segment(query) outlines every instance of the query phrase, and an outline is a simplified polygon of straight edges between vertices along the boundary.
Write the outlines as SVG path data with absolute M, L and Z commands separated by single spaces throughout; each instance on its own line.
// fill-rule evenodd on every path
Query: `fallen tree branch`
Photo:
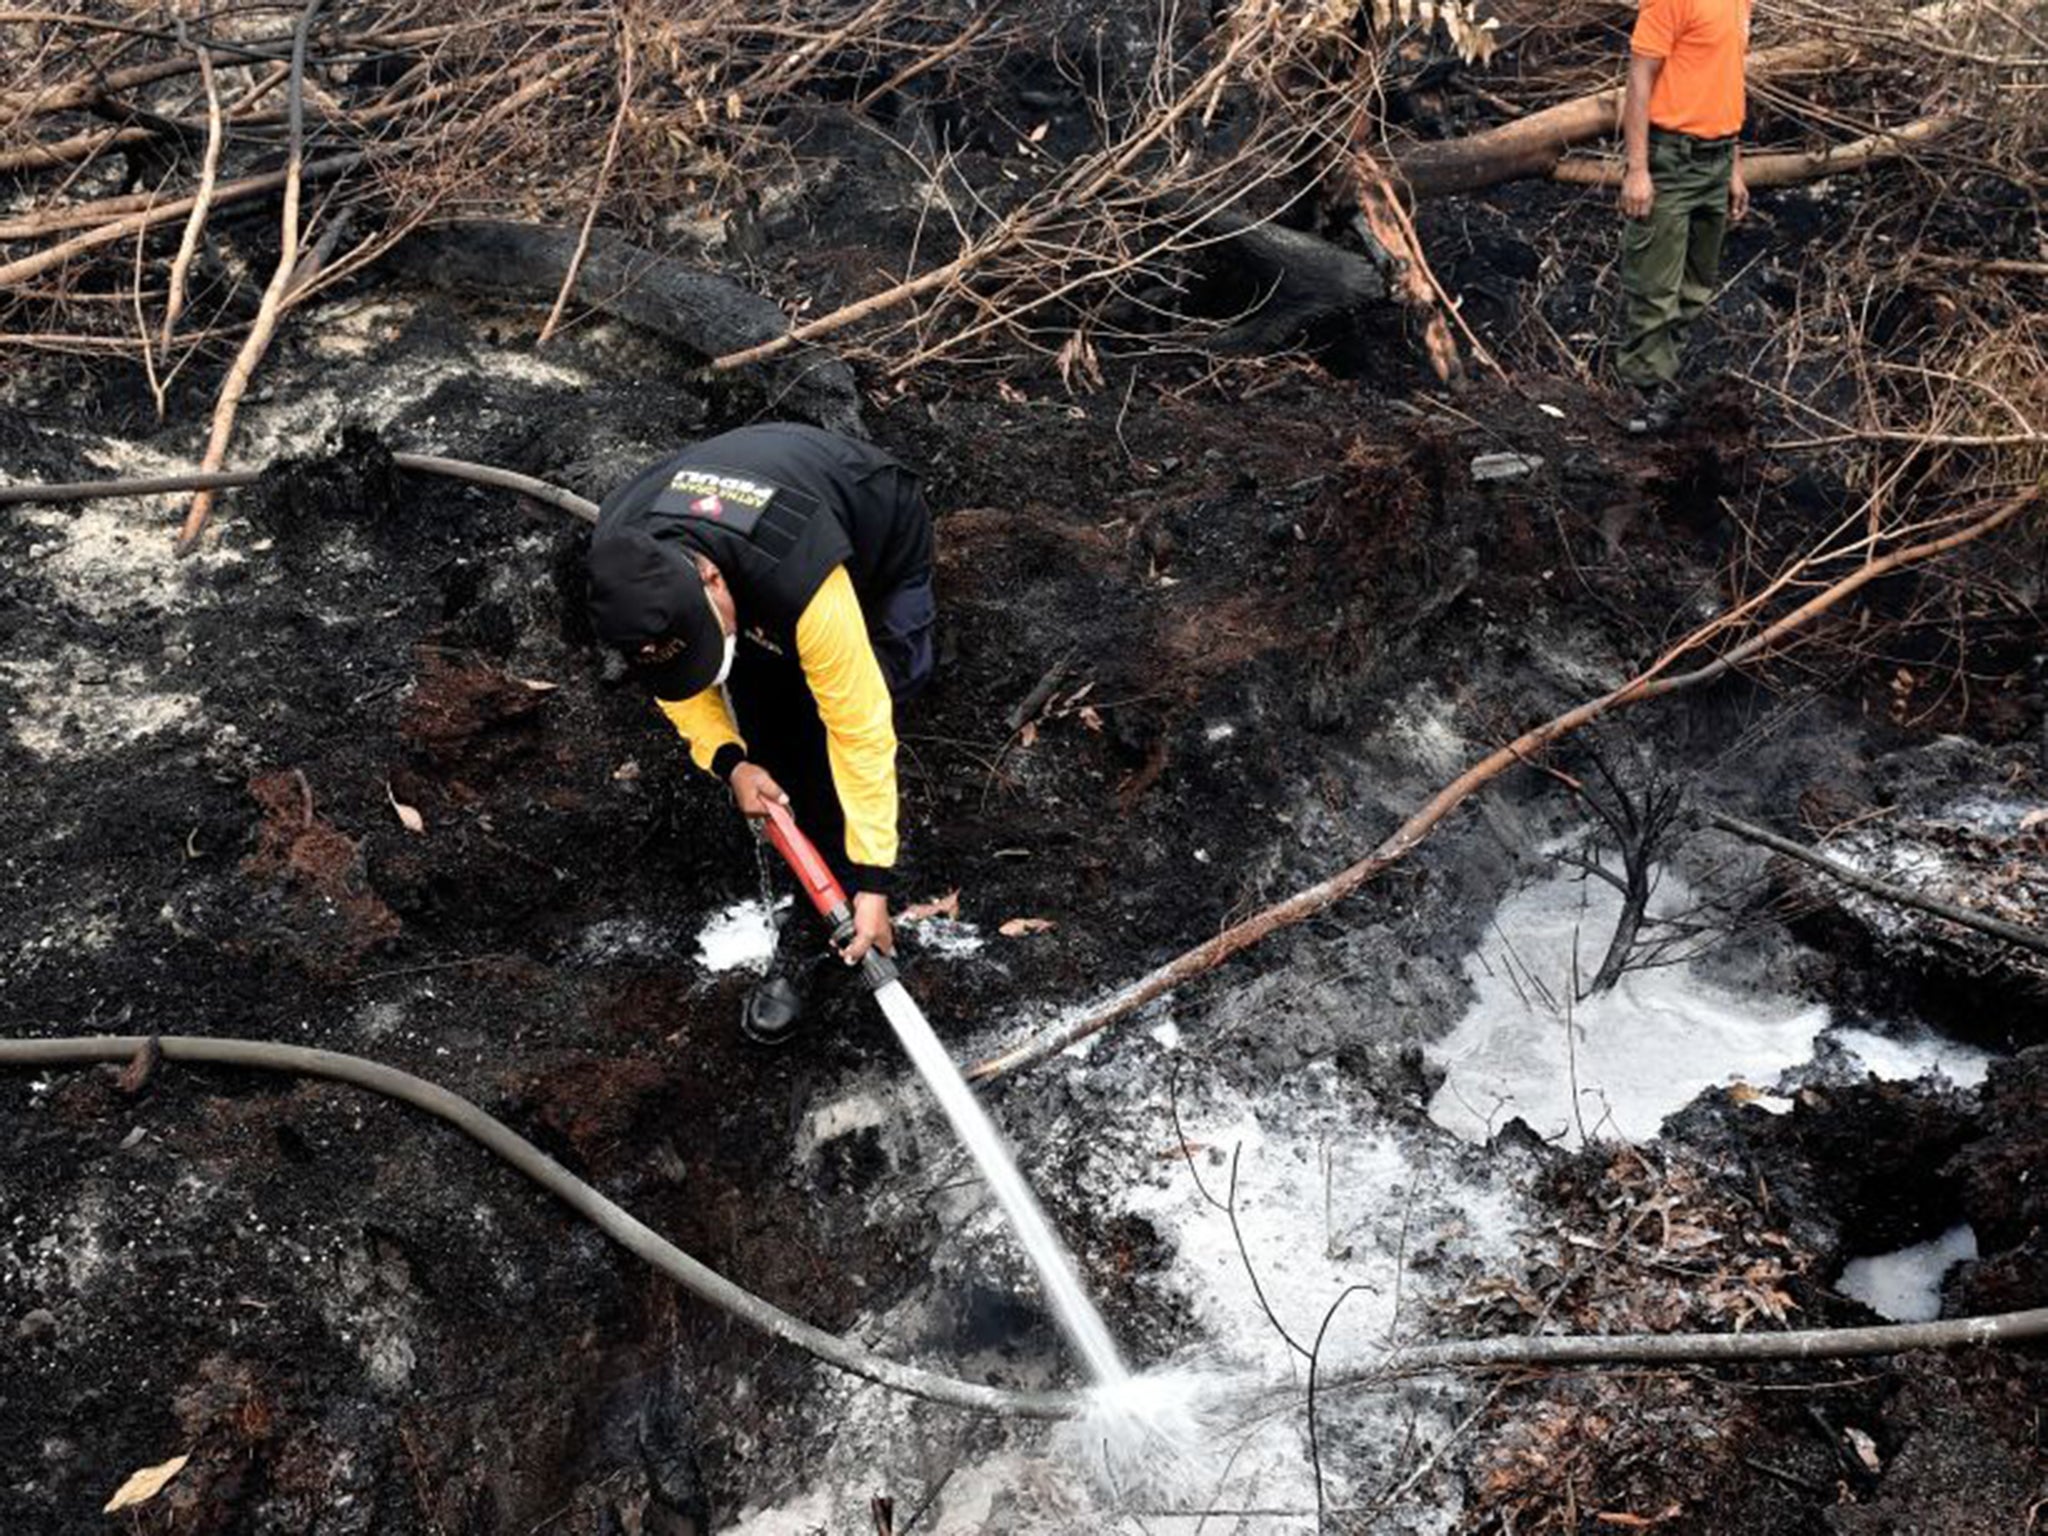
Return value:
M 247 486 L 258 482 L 267 471 L 244 469 L 101 481 L 0 486 L 0 506 L 34 503 L 52 504 L 119 497 Z M 393 452 L 392 463 L 400 469 L 513 491 L 593 524 L 598 516 L 598 505 L 566 489 L 514 471 L 475 462 L 407 452 Z
M 1742 161 L 1743 177 L 1752 189 L 1788 186 L 1861 170 L 1902 157 L 1913 147 L 1932 143 L 1959 126 L 1953 117 L 1928 117 L 1845 144 L 1811 152 L 1744 154 Z M 1578 186 L 1620 187 L 1626 168 L 1620 160 L 1564 159 L 1551 171 L 1552 180 Z
M 1915 1350 L 2017 1344 L 2048 1338 L 2048 1307 L 1962 1319 L 1865 1327 L 1765 1332 L 1532 1337 L 1516 1336 L 1450 1341 L 1401 1351 L 1389 1362 L 1359 1376 L 1401 1376 L 1443 1370 L 1539 1365 L 1652 1364 L 1826 1360 L 1902 1353 Z
M 120 148 L 154 139 L 158 136 L 154 129 L 129 127 L 86 131 L 50 143 L 33 143 L 0 153 L 0 175 L 29 170 L 50 169 L 88 159 L 105 149 Z
M 1447 320 L 1455 317 L 1475 352 L 1505 383 L 1505 376 L 1495 359 L 1473 333 L 1444 292 L 1422 248 L 1420 240 L 1384 170 L 1374 156 L 1360 148 L 1349 155 L 1346 167 L 1350 193 L 1360 217 L 1377 246 L 1389 252 L 1395 275 L 1391 284 L 1403 303 L 1423 316 L 1423 348 L 1440 383 L 1463 376 L 1461 360 Z M 1353 141 L 1362 136 L 1354 124 Z
M 684 350 L 687 358 L 707 360 L 782 334 L 788 318 L 774 303 L 720 275 L 654 252 L 604 230 L 594 230 L 574 276 L 571 301 L 656 335 Z M 466 297 L 492 296 L 544 305 L 563 287 L 576 244 L 566 230 L 499 221 L 458 221 L 422 231 L 396 247 L 387 259 L 412 277 Z M 857 384 L 847 364 L 827 352 L 805 351 L 773 359 L 761 378 L 774 409 L 850 435 L 866 437 Z
M 60 244 L 0 266 L 0 288 L 12 287 L 64 265 L 74 256 L 121 240 L 140 231 L 189 214 L 197 200 L 193 195 L 170 200 L 95 228 Z M 242 178 L 215 186 L 212 199 L 213 208 L 240 202 L 277 190 L 286 184 L 288 172 L 278 171 Z M 306 163 L 299 174 L 303 183 L 342 174 L 370 159 L 368 152 L 350 152 Z
M 198 63 L 190 57 L 148 63 L 96 78 L 73 81 L 59 86 L 0 94 L 0 127 L 12 127 L 33 117 L 80 109 L 107 92 L 120 92 L 195 71 Z
M 1876 879 L 1762 827 L 1716 811 L 1707 816 L 1708 823 L 1738 837 L 1813 868 L 1844 885 L 1893 904 L 1919 910 L 1999 940 L 2048 957 L 2048 934 L 2000 919 Z
M 276 267 L 262 297 L 257 316 L 223 382 L 216 404 L 208 441 L 201 463 L 201 473 L 218 470 L 224 461 L 241 400 L 290 300 L 293 281 L 297 272 L 302 231 L 300 219 L 303 155 L 304 66 L 310 30 L 324 0 L 307 0 L 294 32 L 288 95 L 289 140 L 279 254 Z M 189 554 L 204 530 L 217 494 L 209 487 L 196 493 L 175 544 L 178 554 Z
M 1323 912 L 1407 855 L 1457 806 L 1508 769 L 1537 755 L 1557 740 L 1615 710 L 1712 681 L 1774 648 L 1782 639 L 1879 577 L 1937 557 L 1995 531 L 2038 503 L 2039 491 L 2022 495 L 1957 531 L 1870 559 L 1743 642 L 1691 672 L 1668 674 L 1675 662 L 1722 632 L 1754 603 L 1715 618 L 1680 640 L 1651 666 L 1621 686 L 1529 730 L 1465 770 L 1362 859 L 1322 881 L 1227 928 L 1076 1017 L 1045 1028 L 1006 1051 L 969 1067 L 969 1079 L 984 1082 L 1046 1059 L 1219 965 L 1270 935 Z M 1785 588 L 1790 576 L 1772 585 L 1771 592 Z
M 709 366 L 716 373 L 763 361 L 790 348 L 836 332 L 944 288 L 969 275 L 1075 207 L 1084 206 L 1118 183 L 1189 115 L 1206 106 L 1225 87 L 1240 58 L 1259 37 L 1253 30 L 1234 38 L 1202 76 L 1128 138 L 1076 163 L 1037 200 L 1025 203 L 973 241 L 952 261 L 798 326 L 762 343 L 713 359 Z

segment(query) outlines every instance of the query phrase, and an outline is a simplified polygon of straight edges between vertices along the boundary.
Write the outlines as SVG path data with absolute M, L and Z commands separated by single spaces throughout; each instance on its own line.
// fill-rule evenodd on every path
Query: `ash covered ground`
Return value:
M 1360 1384 L 1393 1341 L 1549 1326 L 1611 1331 L 1872 1321 L 1836 1284 L 1845 1264 L 1971 1229 L 1976 1257 L 1936 1276 L 1949 1315 L 2040 1305 L 2048 1290 L 2039 1178 L 2048 1114 L 2041 976 L 2020 963 L 1827 891 L 1701 830 L 1673 843 L 1670 887 L 1714 895 L 1711 945 L 1577 1016 L 1545 1001 L 1603 941 L 1596 902 L 1554 860 L 1586 824 L 1548 779 L 1507 778 L 1365 893 L 1066 1057 L 995 1087 L 991 1104 L 1134 1365 L 1245 1381 L 1195 1470 L 1164 1488 L 1104 1486 L 1073 1433 L 973 1419 L 844 1379 L 683 1295 L 446 1128 L 343 1088 L 172 1066 L 0 1076 L 0 1526 L 86 1532 L 129 1471 L 192 1456 L 143 1521 L 160 1531 L 867 1531 L 886 1498 L 896 1530 L 1565 1530 L 1652 1522 L 1670 1532 L 2020 1532 L 2041 1494 L 2039 1353 L 1917 1356 L 1832 1369 Z M 799 1316 L 893 1356 L 1008 1385 L 1076 1385 L 1075 1373 L 979 1186 L 862 998 L 841 990 L 800 1049 L 763 1054 L 738 1039 L 732 909 L 760 894 L 752 840 L 583 628 L 576 524 L 511 497 L 394 472 L 390 449 L 442 452 L 528 471 L 596 497 L 639 461 L 773 404 L 707 391 L 674 350 L 615 322 L 589 321 L 536 353 L 534 315 L 382 277 L 299 318 L 242 430 L 247 461 L 289 461 L 227 506 L 217 542 L 174 564 L 161 502 L 14 509 L 0 529 L 6 818 L 0 1020 L 9 1034 L 198 1033 L 271 1038 L 375 1056 L 469 1095 L 702 1260 Z M 1715 495 L 1759 472 L 1749 416 L 1725 396 L 1680 440 L 1647 451 L 1616 436 L 1601 399 L 1564 383 L 1476 387 L 1449 405 L 1388 362 L 1363 380 L 1281 365 L 1238 387 L 878 389 L 858 402 L 876 439 L 924 471 L 939 519 L 942 673 L 901 722 L 912 902 L 959 892 L 957 915 L 906 925 L 907 980 L 963 1060 L 1091 999 L 1351 859 L 1513 728 L 1599 691 L 1719 598 Z M 1814 687 L 1741 677 L 1643 712 L 1608 750 L 1687 780 L 1704 803 L 1762 820 L 1815 796 L 1843 819 L 1886 807 L 1852 847 L 1875 870 L 2041 898 L 2041 695 L 2021 655 L 1983 705 L 1906 730 L 1868 706 L 1886 682 L 1851 669 Z M 44 363 L 8 382 L 0 438 L 10 480 L 148 473 L 191 461 L 195 427 L 155 428 L 131 379 Z M 1483 485 L 1470 462 L 1504 448 L 1543 457 L 1534 476 Z M 1339 1381 L 1306 1421 L 1307 1350 Z M 1058 667 L 1060 678 L 1028 733 L 1007 718 Z

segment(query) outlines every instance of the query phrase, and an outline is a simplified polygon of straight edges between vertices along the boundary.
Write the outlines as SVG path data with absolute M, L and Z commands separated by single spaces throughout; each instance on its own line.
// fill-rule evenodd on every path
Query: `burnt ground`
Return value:
M 183 1032 L 270 1037 L 376 1056 L 471 1096 L 697 1256 L 823 1328 L 849 1330 L 917 1291 L 946 1235 L 936 1206 L 906 1201 L 885 1221 L 859 1195 L 892 1168 L 859 1136 L 820 1152 L 800 1135 L 820 1083 L 895 1070 L 883 1026 L 841 992 L 801 1051 L 750 1051 L 732 1028 L 742 977 L 705 975 L 692 949 L 704 918 L 757 889 L 751 840 L 581 628 L 574 524 L 501 495 L 393 473 L 386 450 L 421 447 L 520 468 L 597 496 L 636 462 L 757 406 L 702 391 L 686 360 L 601 323 L 535 359 L 532 316 L 373 282 L 297 324 L 251 420 L 252 454 L 297 458 L 228 506 L 214 550 L 171 567 L 161 506 L 15 511 L 0 528 L 0 759 L 8 784 L 0 1017 L 8 1033 Z M 1044 382 L 878 390 L 864 402 L 873 435 L 924 471 L 939 519 L 943 675 L 902 723 L 911 898 L 952 891 L 984 934 L 1021 915 L 1057 924 L 955 965 L 906 934 L 911 984 L 964 1055 L 1052 1008 L 1091 997 L 1339 865 L 1388 830 L 1480 746 L 1599 687 L 1720 598 L 1720 498 L 1739 487 L 1788 530 L 1830 514 L 1760 454 L 1739 396 L 1709 390 L 1686 434 L 1647 453 L 1616 437 L 1601 396 L 1551 379 L 1437 399 L 1387 337 L 1383 365 L 1349 381 L 1296 363 L 1247 367 L 1216 387 L 1161 365 L 1089 398 Z M 48 1532 L 103 1529 L 99 1507 L 128 1471 L 190 1449 L 194 1462 L 142 1521 L 159 1531 L 683 1531 L 716 1528 L 793 1476 L 784 1449 L 814 1368 L 676 1292 L 449 1132 L 362 1094 L 225 1072 L 162 1069 L 131 1089 L 109 1069 L 0 1077 L 0 1526 Z M 1826 1379 L 1763 1377 L 1666 1419 L 1673 1435 L 1599 1486 L 1674 1532 L 2018 1532 L 2041 1491 L 2039 1353 L 1885 1361 Z M 1845 1254 L 1931 1235 L 1968 1210 L 1986 1257 L 1954 1281 L 1952 1312 L 2043 1302 L 2039 1199 L 2019 1196 L 2047 1135 L 2038 1050 L 1966 1097 L 1928 1087 L 1814 1086 L 1783 1122 L 1706 1105 L 1687 1137 L 1713 1178 L 1767 1195 L 1809 1264 L 1790 1284 L 1810 1320 L 1859 1317 L 1824 1284 Z M 1235 1026 L 1206 1060 L 1225 1075 L 1281 1079 L 1329 1061 L 1350 1093 L 1410 1126 L 1429 1085 L 1418 1048 L 1457 1013 L 1460 967 L 1498 897 L 1571 813 L 1533 773 L 1491 792 L 1385 880 L 1176 1005 L 1194 1028 L 1255 977 L 1330 991 L 1335 1007 Z M 1728 683 L 1630 720 L 1631 739 L 1722 807 L 1784 825 L 1810 789 L 1906 806 L 1955 780 L 2040 799 L 2041 684 L 2021 646 L 1980 657 L 1996 707 L 1903 723 L 1869 707 L 1885 683 L 1850 665 Z M 2007 1052 L 2044 1038 L 2036 978 L 1936 944 L 1898 949 L 1857 918 L 1809 907 L 1800 936 L 1752 922 L 1729 947 L 1851 1010 L 1963 995 L 1978 1037 Z M 190 425 L 156 429 L 125 375 L 39 362 L 10 381 L 0 423 L 9 477 L 69 478 L 190 455 Z M 1143 1228 L 1099 1223 L 1042 1146 L 1041 1191 L 1135 1356 L 1163 1357 L 1187 1327 L 1162 1301 L 1167 1256 Z M 920 1342 L 936 1363 L 974 1352 L 1008 1380 L 1059 1374 L 1053 1335 L 1031 1308 L 994 1302 Z M 1008 1124 L 1086 1123 L 1088 1073 L 1053 1070 L 1001 1090 Z M 1877 1438 L 1883 1471 L 1845 1471 L 1827 1426 L 1850 1418 Z M 1545 460 L 1529 480 L 1475 484 L 1472 457 L 1509 446 Z M 1005 721 L 1057 666 L 1061 677 L 1030 733 Z M 1718 1415 L 1721 1454 L 1688 1463 L 1671 1449 Z M 1110 1038 L 1087 1070 L 1149 1050 L 1135 1031 Z

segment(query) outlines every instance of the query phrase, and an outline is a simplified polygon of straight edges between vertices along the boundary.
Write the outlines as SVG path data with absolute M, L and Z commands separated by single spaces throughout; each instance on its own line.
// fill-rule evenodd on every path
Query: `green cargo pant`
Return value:
M 1623 382 L 1643 389 L 1676 381 L 1687 332 L 1714 293 L 1726 227 L 1734 150 L 1731 141 L 1711 144 L 1653 128 L 1649 158 L 1657 196 L 1649 219 L 1625 221 L 1622 236 L 1623 333 L 1615 370 Z

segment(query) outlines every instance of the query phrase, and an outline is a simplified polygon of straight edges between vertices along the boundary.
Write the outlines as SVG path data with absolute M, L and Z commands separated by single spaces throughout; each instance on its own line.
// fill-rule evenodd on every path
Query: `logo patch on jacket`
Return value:
M 653 501 L 651 511 L 712 520 L 744 536 L 750 534 L 781 488 L 750 476 L 724 473 L 709 469 L 685 468 L 675 473 L 664 490 Z

